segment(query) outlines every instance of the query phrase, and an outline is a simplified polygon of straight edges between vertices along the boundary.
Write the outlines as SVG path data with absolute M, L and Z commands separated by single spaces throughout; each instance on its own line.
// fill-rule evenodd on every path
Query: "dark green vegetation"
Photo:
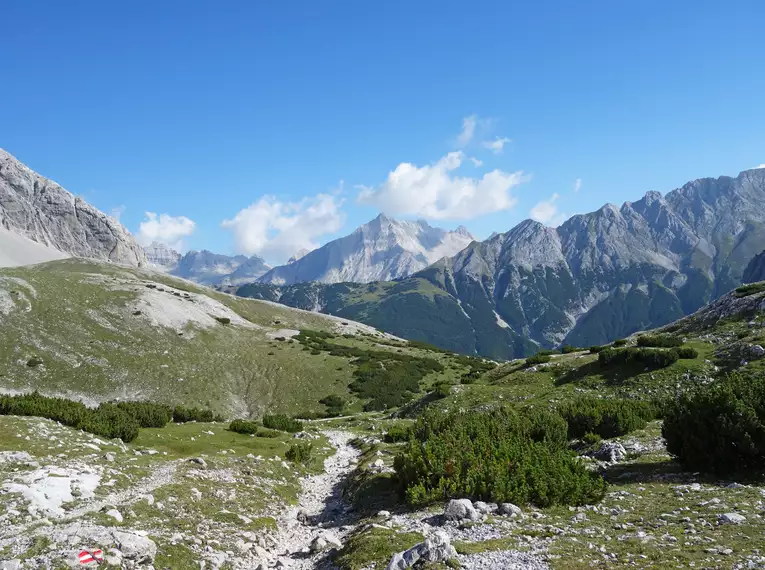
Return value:
M 181 406 L 177 406 L 173 409 L 172 416 L 173 423 L 182 423 L 194 421 L 199 422 L 212 422 L 214 419 L 214 414 L 211 409 L 191 408 Z
M 633 400 L 617 399 L 599 399 L 591 397 L 577 399 L 560 407 L 559 412 L 568 424 L 568 438 L 585 438 L 594 434 L 601 438 L 612 438 L 624 435 L 633 431 L 645 428 L 648 422 L 656 417 L 657 411 L 651 403 Z
M 739 287 L 735 289 L 735 295 L 740 298 L 749 296 L 755 294 L 765 292 L 765 282 L 758 282 L 744 285 Z
M 420 392 L 420 382 L 427 374 L 444 371 L 443 365 L 433 358 L 416 356 L 401 352 L 393 352 L 381 350 L 366 350 L 353 346 L 330 342 L 335 336 L 325 332 L 304 330 L 294 338 L 308 349 L 327 353 L 331 355 L 352 358 L 351 363 L 354 367 L 353 376 L 354 380 L 349 387 L 360 399 L 368 400 L 364 410 L 381 410 L 397 407 L 409 401 L 415 393 Z M 476 359 L 469 359 L 470 363 L 482 361 Z
M 303 423 L 283 414 L 276 414 L 274 415 L 265 415 L 263 418 L 263 426 L 270 429 L 282 431 L 290 433 L 296 433 L 303 430 Z
M 761 374 L 747 373 L 734 373 L 722 380 L 684 394 L 675 402 L 668 405 L 664 421 L 663 435 L 667 442 L 667 450 L 676 456 L 686 469 L 713 473 L 719 476 L 739 476 L 761 478 L 765 472 L 765 379 Z
M 291 444 L 285 455 L 286 459 L 294 463 L 298 463 L 306 465 L 310 463 L 313 457 L 313 443 L 301 441 Z
M 0 415 L 33 416 L 47 418 L 61 423 L 68 426 L 110 439 L 119 438 L 126 442 L 130 442 L 137 437 L 140 425 L 138 419 L 128 411 L 113 404 L 101 404 L 97 409 L 91 409 L 81 403 L 59 398 L 48 398 L 36 393 L 26 395 L 10 396 L 0 396 Z
M 410 505 L 421 505 L 453 498 L 466 497 L 496 502 L 531 503 L 543 506 L 558 504 L 583 504 L 599 500 L 605 491 L 605 482 L 597 475 L 587 471 L 566 448 L 566 424 L 557 414 L 535 410 L 515 410 L 504 408 L 486 412 L 454 412 L 450 413 L 426 412 L 413 426 L 412 437 L 394 463 L 402 493 Z
M 672 336 L 664 334 L 647 334 L 638 336 L 637 341 L 637 347 L 651 347 L 672 348 L 681 346 L 683 344 L 682 339 Z
M 531 356 L 526 359 L 524 365 L 527 368 L 541 364 L 545 364 L 551 361 L 552 358 L 551 355 L 543 353 L 538 353 Z

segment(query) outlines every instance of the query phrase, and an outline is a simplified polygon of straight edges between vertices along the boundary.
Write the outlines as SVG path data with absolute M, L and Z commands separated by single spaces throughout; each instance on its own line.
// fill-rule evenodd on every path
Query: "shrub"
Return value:
M 596 434 L 602 438 L 614 438 L 645 427 L 656 415 L 656 411 L 653 405 L 647 402 L 633 400 L 613 399 L 602 399 L 583 397 L 560 407 L 559 412 L 568 425 L 568 435 L 569 439 L 582 438 L 588 434 Z
M 558 504 L 583 504 L 602 499 L 606 484 L 599 475 L 587 471 L 573 453 L 559 443 L 560 418 L 556 427 L 555 414 L 548 412 L 518 412 L 508 409 L 500 409 L 487 412 L 451 412 L 428 411 L 417 419 L 404 451 L 396 457 L 394 464 L 401 491 L 411 505 L 423 505 L 452 498 L 468 498 L 495 502 L 532 503 L 542 506 Z
M 622 347 L 626 345 L 627 345 L 628 341 L 625 339 L 618 339 L 614 341 L 613 341 L 612 345 L 615 347 Z
M 550 362 L 552 358 L 550 354 L 538 353 L 532 356 L 531 356 L 526 359 L 524 364 L 524 368 L 528 368 L 534 366 Z
M 676 349 L 679 359 L 696 359 L 699 355 L 698 351 L 694 348 L 690 347 L 681 347 Z
M 263 425 L 267 428 L 292 433 L 296 433 L 303 430 L 303 423 L 283 414 L 277 414 L 275 415 L 265 415 L 263 419 Z
M 142 428 L 161 428 L 171 421 L 172 417 L 172 408 L 166 405 L 144 402 L 127 401 L 116 403 L 117 407 L 133 417 Z
M 595 345 L 588 348 L 590 354 L 597 354 L 604 350 L 604 347 L 599 345 Z
M 134 417 L 116 405 L 104 403 L 97 408 L 89 408 L 82 403 L 60 398 L 51 398 L 43 396 L 36 392 L 31 394 L 12 396 L 0 396 L 0 415 L 11 415 L 43 417 L 108 439 L 119 438 L 128 443 L 137 437 L 139 429 L 139 423 Z
M 433 396 L 438 399 L 442 399 L 448 397 L 451 393 L 451 384 L 445 381 L 441 381 L 436 384 L 433 391 Z
M 675 456 L 686 469 L 713 473 L 718 476 L 744 476 L 761 477 L 765 467 L 765 379 L 761 376 L 738 374 L 728 376 L 723 380 L 682 395 L 675 401 L 668 404 L 662 431 L 669 452 Z
M 212 422 L 215 418 L 214 413 L 210 409 L 190 408 L 181 406 L 177 406 L 173 409 L 172 420 L 175 423 L 183 423 L 195 421 L 196 422 Z
M 285 454 L 286 459 L 292 462 L 307 465 L 311 461 L 313 454 L 313 444 L 309 442 L 296 442 L 291 445 Z
M 682 339 L 668 335 L 656 334 L 654 335 L 642 335 L 638 337 L 636 346 L 643 347 L 672 348 L 682 346 Z
M 383 437 L 383 441 L 387 443 L 394 443 L 406 441 L 409 439 L 412 430 L 408 427 L 396 426 L 392 426 L 385 434 Z
M 236 419 L 231 422 L 229 426 L 229 430 L 237 433 L 244 434 L 256 434 L 260 431 L 260 426 L 256 422 L 248 421 L 240 419 Z
M 591 432 L 587 432 L 582 438 L 583 443 L 589 446 L 594 447 L 601 443 L 602 439 L 600 435 Z
M 632 347 L 619 349 L 613 348 L 607 348 L 601 351 L 598 355 L 599 364 L 604 368 L 608 368 L 613 366 L 634 363 L 639 363 L 651 369 L 657 369 L 669 366 L 678 360 L 679 356 L 677 349 L 668 350 Z
M 319 399 L 319 403 L 324 404 L 327 408 L 328 413 L 332 415 L 339 415 L 345 407 L 346 401 L 342 397 L 338 395 L 333 394 L 325 397 L 320 400 Z
M 568 354 L 581 351 L 582 349 L 578 347 L 570 345 L 563 345 L 561 348 L 561 353 L 564 354 Z

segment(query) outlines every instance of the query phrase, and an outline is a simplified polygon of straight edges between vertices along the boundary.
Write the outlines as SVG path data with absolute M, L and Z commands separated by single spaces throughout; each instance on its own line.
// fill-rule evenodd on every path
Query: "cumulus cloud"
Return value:
M 765 169 L 765 163 L 758 165 L 757 167 L 756 165 L 753 169 Z
M 283 263 L 298 250 L 315 250 L 319 245 L 315 240 L 320 236 L 336 232 L 342 227 L 345 216 L 341 210 L 342 200 L 335 195 L 324 193 L 295 202 L 283 202 L 272 196 L 264 196 L 258 201 L 239 211 L 234 218 L 222 221 L 221 226 L 233 233 L 236 248 L 241 253 L 249 255 L 257 254 L 272 262 Z
M 484 141 L 482 144 L 484 147 L 490 150 L 495 154 L 502 154 L 504 147 L 507 143 L 511 142 L 511 139 L 504 137 L 497 137 L 492 141 Z
M 195 222 L 184 216 L 172 216 L 168 214 L 157 214 L 153 212 L 146 212 L 144 221 L 141 222 L 136 238 L 141 245 L 148 245 L 155 241 L 166 244 L 168 246 L 179 251 L 184 249 L 183 238 L 190 236 L 195 231 L 196 226 Z
M 575 192 L 573 193 L 578 193 L 582 186 L 582 180 L 581 178 L 577 178 L 575 181 L 573 191 Z
M 415 215 L 431 219 L 467 219 L 490 213 L 512 208 L 517 202 L 510 190 L 529 179 L 521 172 L 510 173 L 499 170 L 488 172 L 479 178 L 463 177 L 455 173 L 465 159 L 463 151 L 449 153 L 433 164 L 419 167 L 410 163 L 401 163 L 391 172 L 383 183 L 376 187 L 361 186 L 358 198 L 359 203 L 372 205 L 391 215 Z
M 560 196 L 555 192 L 549 199 L 538 202 L 530 211 L 530 217 L 539 222 L 549 226 L 556 227 L 566 220 L 566 214 L 559 211 L 556 203 Z
M 475 134 L 478 119 L 477 115 L 474 114 L 464 118 L 461 132 L 456 139 L 456 143 L 459 148 L 463 147 L 470 143 Z
M 469 157 L 470 160 L 476 168 L 481 166 L 483 165 L 483 161 L 477 158 L 473 157 Z

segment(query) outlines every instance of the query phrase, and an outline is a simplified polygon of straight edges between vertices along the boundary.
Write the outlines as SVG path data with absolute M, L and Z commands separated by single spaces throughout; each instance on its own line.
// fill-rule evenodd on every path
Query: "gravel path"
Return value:
M 278 521 L 279 531 L 275 538 L 279 548 L 279 560 L 285 569 L 298 570 L 307 570 L 321 567 L 324 553 L 311 553 L 310 546 L 316 537 L 321 536 L 330 543 L 334 541 L 341 542 L 352 528 L 345 525 L 345 510 L 341 495 L 343 479 L 353 470 L 361 453 L 347 443 L 356 436 L 350 433 L 339 431 L 327 431 L 323 433 L 336 449 L 336 453 L 325 460 L 323 473 L 305 478 L 302 483 L 302 492 L 297 506 L 288 510 Z

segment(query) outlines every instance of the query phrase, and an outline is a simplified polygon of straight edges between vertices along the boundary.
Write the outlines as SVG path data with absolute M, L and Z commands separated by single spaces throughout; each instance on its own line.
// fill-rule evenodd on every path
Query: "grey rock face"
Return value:
M 36 242 L 70 255 L 109 261 L 132 266 L 139 266 L 147 262 L 144 252 L 129 232 L 118 222 L 50 180 L 34 172 L 4 150 L 0 149 L 0 227 Z
M 617 442 L 602 442 L 599 448 L 594 454 L 597 459 L 611 463 L 615 463 L 624 459 L 628 455 L 623 445 Z
M 181 254 L 173 249 L 162 243 L 156 242 L 152 242 L 149 246 L 145 246 L 144 249 L 146 256 L 148 262 L 160 268 L 168 270 L 174 269 L 178 264 L 181 258 Z
M 743 283 L 752 283 L 761 281 L 765 281 L 765 250 L 752 258 L 746 267 L 741 278 Z
M 173 275 L 208 285 L 219 285 L 230 286 L 253 281 L 267 272 L 270 268 L 261 257 L 255 256 L 248 258 L 242 255 L 232 256 L 217 254 L 207 250 L 191 251 L 182 256 L 169 272 Z
M 332 241 L 318 249 L 291 259 L 287 265 L 274 268 L 258 280 L 263 283 L 285 285 L 313 281 L 325 283 L 356 282 L 364 283 L 379 280 L 389 280 L 411 275 L 443 257 L 453 255 L 464 248 L 474 239 L 463 226 L 452 232 L 430 226 L 426 221 L 407 222 L 396 221 L 382 214 L 370 222 L 361 226 L 348 236 Z

